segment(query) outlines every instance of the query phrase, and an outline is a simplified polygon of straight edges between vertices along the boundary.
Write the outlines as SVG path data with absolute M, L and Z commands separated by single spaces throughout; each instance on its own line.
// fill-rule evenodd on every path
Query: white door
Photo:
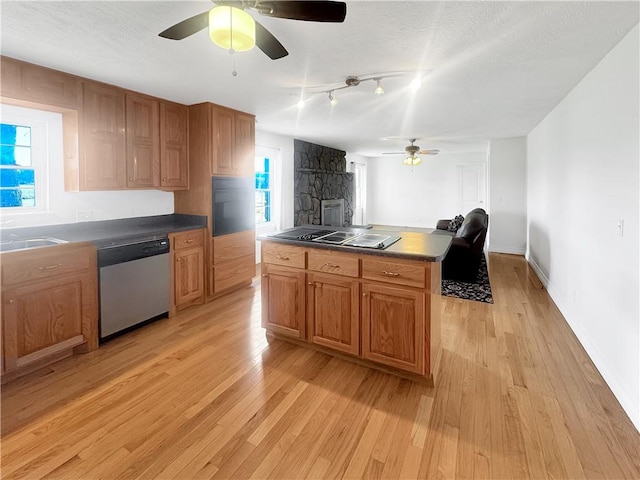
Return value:
M 485 209 L 486 197 L 486 179 L 485 170 L 486 168 L 484 164 L 470 164 L 468 165 L 459 165 L 460 209 L 462 215 L 466 215 L 469 211 L 479 207 Z

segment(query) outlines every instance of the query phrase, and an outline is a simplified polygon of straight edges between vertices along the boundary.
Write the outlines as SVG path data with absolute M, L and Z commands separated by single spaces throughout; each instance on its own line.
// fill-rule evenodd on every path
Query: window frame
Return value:
M 6 113 L 3 108 L 0 112 L 0 123 L 5 124 L 29 127 L 31 130 L 31 166 L 26 168 L 34 170 L 35 202 L 35 206 L 26 206 L 0 207 L 0 214 L 4 216 L 15 214 L 26 214 L 47 212 L 49 209 L 49 177 L 48 138 L 48 122 L 31 118 L 27 115 L 21 115 L 13 113 Z

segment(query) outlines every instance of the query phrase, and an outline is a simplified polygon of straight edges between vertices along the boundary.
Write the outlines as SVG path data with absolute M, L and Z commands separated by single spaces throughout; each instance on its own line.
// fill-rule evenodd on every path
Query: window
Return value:
M 255 159 L 255 195 L 256 225 L 267 223 L 271 221 L 272 193 L 272 173 L 271 171 L 272 163 L 269 157 L 263 156 L 257 156 Z
M 4 107 L 0 126 L 0 209 L 4 214 L 36 212 L 46 210 L 48 202 L 47 193 L 47 160 L 46 156 L 47 134 L 47 123 L 20 115 L 5 114 Z
M 17 207 L 35 207 L 36 202 L 35 179 L 35 169 L 33 165 L 32 154 L 31 128 L 27 126 L 2 123 L 0 127 L 0 207 L 4 208 Z

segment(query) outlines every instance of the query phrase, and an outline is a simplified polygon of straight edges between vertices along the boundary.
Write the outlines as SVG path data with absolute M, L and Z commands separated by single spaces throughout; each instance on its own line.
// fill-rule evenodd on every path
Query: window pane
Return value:
M 255 171 L 258 173 L 269 172 L 269 158 L 265 157 L 255 157 Z
M 258 189 L 269 189 L 269 173 L 256 173 L 256 183 L 255 188 Z
M 36 198 L 35 189 L 31 188 L 26 188 L 28 189 L 21 189 L 22 201 L 22 206 L 25 207 L 35 207 L 35 202 Z
M 10 145 L 31 146 L 31 128 L 29 127 L 9 124 L 0 124 L 0 144 L 5 145 Z
M 4 145 L 0 147 L 0 165 L 10 165 L 31 166 L 31 147 L 9 146 Z
M 35 170 L 31 169 L 0 168 L 0 187 L 7 187 L 24 186 L 35 187 Z
M 0 189 L 0 207 L 22 207 L 22 195 L 19 188 L 14 188 L 12 189 Z

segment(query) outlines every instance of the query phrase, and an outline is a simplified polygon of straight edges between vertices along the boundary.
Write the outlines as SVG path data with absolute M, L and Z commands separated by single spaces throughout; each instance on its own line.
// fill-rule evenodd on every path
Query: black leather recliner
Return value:
M 442 275 L 443 279 L 472 282 L 476 280 L 488 228 L 488 214 L 482 208 L 476 208 L 466 215 L 462 224 L 455 234 L 451 245 L 442 265 Z M 438 220 L 436 228 L 441 231 L 446 230 L 450 220 Z

